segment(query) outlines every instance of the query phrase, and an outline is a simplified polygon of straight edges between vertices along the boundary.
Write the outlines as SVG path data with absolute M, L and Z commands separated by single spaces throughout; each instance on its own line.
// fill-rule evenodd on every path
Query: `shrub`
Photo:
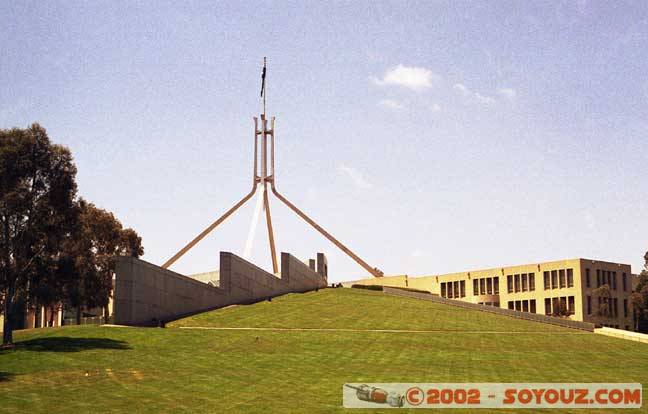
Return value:
M 383 286 L 379 285 L 366 285 L 354 284 L 350 287 L 353 288 L 362 289 L 378 291 L 383 291 Z

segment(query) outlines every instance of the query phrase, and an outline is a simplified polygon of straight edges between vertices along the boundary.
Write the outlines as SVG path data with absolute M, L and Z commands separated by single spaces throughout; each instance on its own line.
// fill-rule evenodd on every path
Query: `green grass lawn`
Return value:
M 232 307 L 188 318 L 169 325 L 167 329 L 150 328 L 70 327 L 16 332 L 17 348 L 11 351 L 0 351 L 0 412 L 26 413 L 147 412 L 271 413 L 296 412 L 341 412 L 341 387 L 347 382 L 648 382 L 648 347 L 644 344 L 406 298 L 389 297 L 379 292 L 344 289 L 327 289 L 316 293 L 294 294 L 253 305 Z M 248 331 L 179 329 L 179 326 L 444 330 L 448 332 L 420 333 L 307 331 Z

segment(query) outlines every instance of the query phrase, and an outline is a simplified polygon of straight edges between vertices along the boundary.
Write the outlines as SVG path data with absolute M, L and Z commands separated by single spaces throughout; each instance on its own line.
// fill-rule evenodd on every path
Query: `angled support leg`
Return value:
M 279 199 L 298 215 L 323 235 L 330 241 L 375 277 L 382 277 L 383 273 L 378 269 L 372 267 L 363 260 L 316 223 L 278 192 L 275 187 L 273 182 L 271 182 L 271 187 L 274 194 Z
M 264 202 L 264 206 L 266 214 L 266 218 L 268 233 L 271 254 L 273 269 L 273 273 L 275 274 L 279 273 L 279 269 L 277 259 L 273 230 L 271 217 L 269 200 L 267 188 L 265 188 L 263 192 Z
M 172 257 L 163 264 L 162 268 L 167 268 L 175 262 L 225 220 L 253 196 L 256 192 L 258 183 L 260 179 L 258 176 L 258 138 L 261 133 L 258 128 L 258 120 L 255 116 L 254 121 L 255 125 L 254 142 L 254 152 L 253 175 L 253 185 L 251 191 L 237 203 L 209 226 Z
M 257 187 L 257 183 L 255 182 L 251 191 L 242 199 L 204 230 L 196 237 L 172 257 L 163 264 L 161 268 L 168 268 L 201 240 L 209 234 L 213 230 L 246 202 L 255 194 Z

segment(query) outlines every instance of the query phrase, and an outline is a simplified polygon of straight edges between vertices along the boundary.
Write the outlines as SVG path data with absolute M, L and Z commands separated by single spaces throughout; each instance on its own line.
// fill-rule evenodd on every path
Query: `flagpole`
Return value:
M 263 113 L 265 119 L 266 111 L 266 92 L 265 87 L 266 67 L 266 57 L 264 57 L 263 65 L 262 80 L 262 90 L 261 94 L 263 99 Z

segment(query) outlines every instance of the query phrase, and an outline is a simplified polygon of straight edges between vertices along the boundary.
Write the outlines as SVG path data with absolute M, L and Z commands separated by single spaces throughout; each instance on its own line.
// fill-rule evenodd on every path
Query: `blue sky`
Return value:
M 80 195 L 109 210 L 142 235 L 148 261 L 161 264 L 250 189 L 253 116 L 259 113 L 260 63 L 268 56 L 268 111 L 277 117 L 277 185 L 281 192 L 370 263 L 389 274 L 431 274 L 582 256 L 631 264 L 637 273 L 648 245 L 648 5 L 644 2 L 569 1 L 565 2 L 228 2 L 0 2 L 0 128 L 42 123 L 54 141 L 71 147 L 76 160 Z M 328 254 L 332 281 L 363 277 L 366 272 L 272 198 L 278 249 L 306 259 L 321 250 Z M 252 201 L 172 267 L 183 273 L 217 269 L 220 249 L 242 254 L 255 205 Z M 251 259 L 266 269 L 271 269 L 265 229 L 260 222 Z

